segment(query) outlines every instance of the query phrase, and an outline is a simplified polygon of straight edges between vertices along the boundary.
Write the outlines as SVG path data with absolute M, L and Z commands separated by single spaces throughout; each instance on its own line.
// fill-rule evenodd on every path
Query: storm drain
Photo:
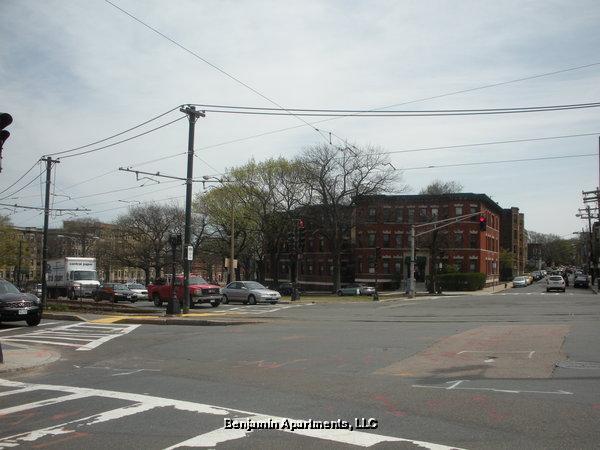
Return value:
M 600 370 L 600 362 L 571 361 L 562 361 L 555 364 L 557 368 L 558 367 L 570 369 L 595 369 Z

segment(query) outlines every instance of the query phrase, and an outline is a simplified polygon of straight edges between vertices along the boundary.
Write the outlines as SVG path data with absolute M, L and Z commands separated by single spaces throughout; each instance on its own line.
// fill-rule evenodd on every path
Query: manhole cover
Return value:
M 573 369 L 600 369 L 600 363 L 598 362 L 573 361 L 562 361 L 555 364 L 557 367 Z

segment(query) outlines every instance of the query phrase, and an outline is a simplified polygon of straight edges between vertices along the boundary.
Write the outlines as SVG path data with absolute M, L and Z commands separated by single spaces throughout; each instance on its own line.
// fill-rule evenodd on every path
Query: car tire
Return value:
M 32 317 L 28 317 L 26 318 L 26 322 L 28 326 L 38 326 L 41 321 L 42 315 L 40 314 L 38 314 Z
M 111 302 L 115 304 L 119 302 L 118 301 L 115 295 L 113 294 L 111 297 Z
M 229 299 L 228 299 L 227 295 L 223 295 L 222 298 L 221 303 L 223 304 L 227 304 L 229 303 Z
M 338 296 L 342 296 L 343 294 L 344 293 L 340 290 L 338 290 L 337 293 Z
M 273 305 L 277 304 L 277 302 L 275 301 L 271 301 L 270 304 Z
M 74 290 L 69 290 L 67 293 L 67 298 L 70 300 L 75 300 L 75 294 Z
M 154 293 L 152 297 L 154 305 L 154 306 L 158 307 L 162 307 L 162 301 L 159 294 L 158 293 Z
M 132 304 L 137 302 L 137 299 L 132 299 L 131 298 L 130 303 L 132 303 Z
M 214 308 L 219 306 L 221 302 L 220 300 L 212 300 L 210 303 L 210 305 Z
M 250 295 L 248 298 L 248 303 L 251 305 L 256 305 L 256 299 L 254 295 Z

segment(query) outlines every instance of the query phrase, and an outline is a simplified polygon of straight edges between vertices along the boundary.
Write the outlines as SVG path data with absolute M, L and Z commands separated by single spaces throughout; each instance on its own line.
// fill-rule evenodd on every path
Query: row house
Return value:
M 511 272 L 504 274 L 507 280 L 513 277 L 524 273 L 528 258 L 527 255 L 527 238 L 524 223 L 524 214 L 520 212 L 518 207 L 512 207 L 507 209 L 502 209 L 501 222 L 501 248 L 513 254 L 513 266 Z

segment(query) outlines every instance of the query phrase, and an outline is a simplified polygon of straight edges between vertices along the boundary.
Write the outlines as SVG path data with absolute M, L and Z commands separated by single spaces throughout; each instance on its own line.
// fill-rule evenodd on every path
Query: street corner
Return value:
M 62 356 L 58 351 L 49 349 L 36 347 L 36 348 L 21 344 L 13 343 L 7 343 L 0 341 L 1 350 L 3 358 L 3 363 L 0 363 L 0 373 L 21 371 L 33 369 L 47 365 L 59 360 Z

